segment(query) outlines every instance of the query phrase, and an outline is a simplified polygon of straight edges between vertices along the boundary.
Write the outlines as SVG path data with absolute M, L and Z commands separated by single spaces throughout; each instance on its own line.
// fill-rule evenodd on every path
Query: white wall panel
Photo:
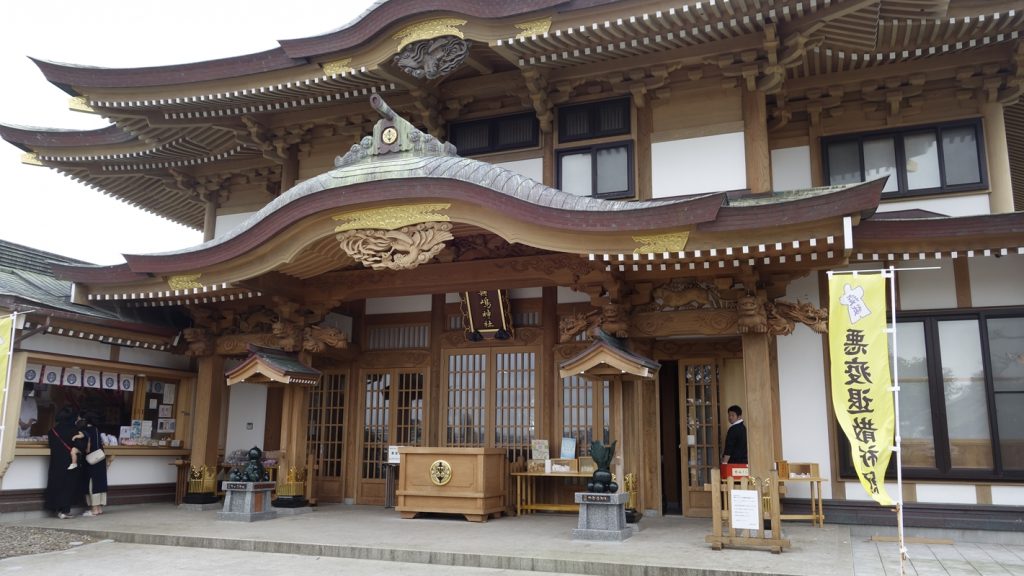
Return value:
M 505 162 L 497 162 L 493 164 L 510 170 L 532 179 L 538 182 L 543 182 L 543 158 L 535 158 L 522 160 Z
M 971 283 L 971 297 L 973 306 L 993 306 L 1024 305 L 1024 256 L 1011 254 L 997 258 L 993 256 L 978 256 L 968 259 Z
M 111 345 L 83 339 L 45 334 L 37 334 L 26 339 L 19 343 L 19 347 L 25 350 L 58 354 L 94 359 L 109 360 L 110 356 Z
M 975 485 L 937 484 L 926 484 L 918 483 L 916 486 L 916 501 L 920 503 L 941 503 L 964 504 L 977 504 L 977 495 Z
M 773 190 L 778 191 L 805 189 L 812 188 L 810 152 L 810 146 L 800 146 L 796 147 L 775 149 L 771 151 L 772 179 Z
M 126 347 L 122 347 L 119 352 L 119 361 L 132 364 L 136 364 L 182 370 L 189 370 L 191 366 L 190 358 L 183 355 L 140 348 Z M 145 373 L 144 368 L 140 368 L 138 372 Z
M 584 292 L 578 292 L 566 287 L 560 286 L 557 289 L 557 303 L 563 303 L 590 302 L 590 296 Z
M 915 209 L 924 210 L 948 216 L 966 216 L 990 214 L 990 206 L 988 193 L 971 195 L 895 201 L 882 200 L 877 212 L 889 212 Z
M 432 302 L 430 294 L 407 296 L 400 297 L 368 298 L 366 301 L 366 314 L 387 314 L 402 313 L 423 312 L 430 311 Z
M 247 450 L 255 445 L 262 449 L 265 435 L 265 419 L 267 407 L 267 386 L 260 384 L 237 383 L 229 387 L 229 403 L 226 444 L 226 455 L 237 449 Z
M 782 453 L 785 460 L 796 462 L 817 462 L 824 476 L 829 477 L 829 454 L 826 382 L 824 372 L 822 337 L 804 325 L 798 325 L 793 334 L 777 337 L 782 441 Z M 813 275 L 793 282 L 787 289 L 787 300 L 794 301 L 798 300 L 809 301 L 817 305 L 817 277 Z M 807 486 L 796 483 L 786 487 L 792 497 L 806 497 L 810 494 Z M 824 498 L 831 498 L 831 485 L 823 483 Z
M 1024 486 L 1009 486 L 993 485 L 991 489 L 993 505 L 1016 506 L 1024 506 Z
M 0 481 L 0 489 L 5 491 L 12 490 L 42 489 L 46 487 L 49 456 L 32 456 L 24 455 L 15 457 L 5 474 Z
M 697 194 L 746 188 L 745 155 L 743 131 L 709 136 L 652 143 L 652 192 L 654 198 Z
M 941 269 L 929 270 L 914 270 L 898 273 L 897 282 L 900 299 L 899 303 L 901 310 L 946 309 L 957 307 L 955 280 L 952 260 L 947 259 L 939 261 L 931 260 L 914 260 L 915 264 L 901 264 L 897 267 L 928 267 L 937 266 Z

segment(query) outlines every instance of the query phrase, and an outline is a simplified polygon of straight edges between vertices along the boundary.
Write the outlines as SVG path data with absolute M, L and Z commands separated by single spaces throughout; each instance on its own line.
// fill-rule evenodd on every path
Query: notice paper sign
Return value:
M 730 492 L 732 501 L 731 516 L 731 526 L 736 529 L 741 529 L 760 530 L 759 500 L 758 493 L 756 490 L 733 490 Z
M 388 450 L 388 464 L 400 464 L 400 459 L 399 446 L 393 445 L 389 445 Z

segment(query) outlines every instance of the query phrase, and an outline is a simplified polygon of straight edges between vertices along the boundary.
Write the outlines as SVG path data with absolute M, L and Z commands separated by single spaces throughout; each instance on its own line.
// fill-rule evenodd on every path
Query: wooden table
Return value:
M 542 503 L 536 501 L 536 484 L 538 478 L 589 478 L 593 476 L 593 472 L 574 472 L 554 473 L 532 472 L 515 472 L 511 474 L 516 478 L 516 516 L 537 511 L 572 512 L 578 512 L 579 504 L 566 504 Z
M 781 515 L 781 519 L 786 520 L 811 520 L 813 526 L 819 527 L 823 527 L 824 523 L 824 517 L 822 501 L 822 482 L 827 480 L 818 476 L 795 476 L 779 480 L 782 486 L 788 483 L 808 483 L 810 490 L 810 514 L 785 514 Z

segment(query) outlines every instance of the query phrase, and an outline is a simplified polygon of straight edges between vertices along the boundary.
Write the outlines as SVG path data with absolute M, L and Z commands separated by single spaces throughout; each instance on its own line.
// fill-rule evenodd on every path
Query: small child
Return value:
M 67 470 L 75 470 L 78 466 L 78 457 L 81 452 L 77 447 L 72 447 L 70 451 L 71 460 L 71 464 L 67 468 Z M 72 441 L 82 439 L 85 437 L 83 432 L 79 431 L 77 434 L 72 437 Z

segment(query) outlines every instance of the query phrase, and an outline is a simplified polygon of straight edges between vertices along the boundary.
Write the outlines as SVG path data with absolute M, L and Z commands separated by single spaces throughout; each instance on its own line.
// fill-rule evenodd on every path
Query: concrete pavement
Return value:
M 808 576 L 886 576 L 899 574 L 895 543 L 869 541 L 872 533 L 886 533 L 885 529 L 827 524 L 823 529 L 795 522 L 785 524 L 784 533 L 793 546 L 780 555 L 758 550 L 712 550 L 703 540 L 710 530 L 710 520 L 677 517 L 643 518 L 639 532 L 623 543 L 572 541 L 575 514 L 541 514 L 519 517 L 505 517 L 478 524 L 457 517 L 431 516 L 402 521 L 394 510 L 365 506 L 321 505 L 308 514 L 280 516 L 270 521 L 246 523 L 217 520 L 217 512 L 184 510 L 168 504 L 111 507 L 101 517 L 66 520 L 6 514 L 0 522 L 85 532 L 114 541 L 85 546 L 66 553 L 67 559 L 101 557 L 85 564 L 103 564 L 103 555 L 119 566 L 121 558 L 146 557 L 150 546 L 170 546 L 187 553 L 170 555 L 185 565 L 211 555 L 228 563 L 248 559 L 255 565 L 277 568 L 275 573 L 320 561 L 308 574 L 339 559 L 393 563 L 385 567 L 346 565 L 345 573 L 419 574 L 421 570 L 460 567 L 474 570 L 450 573 L 485 574 L 521 572 L 542 573 L 655 576 L 730 576 L 744 574 Z M 906 573 L 922 575 L 1024 575 L 1024 533 L 959 533 L 954 545 L 911 545 L 911 562 Z M 21 557 L 0 561 L 0 574 L 32 574 L 14 569 L 34 562 L 33 558 Z M 258 554 L 239 558 L 244 551 Z M 54 561 L 65 556 L 47 554 Z

